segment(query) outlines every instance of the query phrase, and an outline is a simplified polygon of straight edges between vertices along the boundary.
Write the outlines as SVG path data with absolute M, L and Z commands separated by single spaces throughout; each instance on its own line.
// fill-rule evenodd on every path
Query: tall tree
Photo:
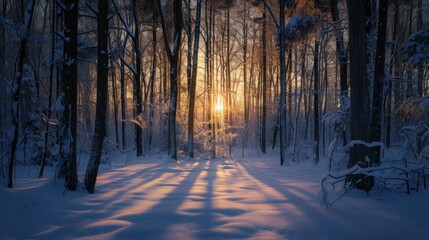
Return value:
M 280 165 L 289 164 L 287 160 L 286 152 L 287 146 L 287 116 L 286 95 L 287 91 L 286 86 L 286 48 L 285 25 L 285 11 L 287 5 L 291 5 L 294 1 L 286 0 L 279 0 L 279 20 L 276 16 L 272 7 L 267 0 L 262 0 L 266 8 L 268 9 L 271 16 L 276 25 L 278 32 L 279 51 L 280 79 L 280 90 L 279 109 L 280 147 Z M 254 1 L 255 3 L 260 2 L 258 1 Z
M 384 67 L 385 63 L 386 32 L 388 10 L 388 0 L 380 0 L 378 10 L 378 26 L 377 37 L 376 50 L 375 69 L 373 85 L 372 103 L 371 114 L 371 123 L 370 140 L 373 142 L 380 142 L 381 140 L 382 107 L 383 101 L 383 97 L 385 78 L 385 71 Z M 376 146 L 371 149 L 371 165 L 376 166 L 380 165 L 380 147 Z
M 262 119 L 261 140 L 261 149 L 263 154 L 266 154 L 266 139 L 267 117 L 267 64 L 267 39 L 266 35 L 267 33 L 266 12 L 266 6 L 263 11 L 262 22 L 262 68 L 263 66 L 262 75 Z
M 137 0 L 132 0 L 133 8 L 133 13 L 134 29 L 133 40 L 135 52 L 135 73 L 133 93 L 135 104 L 135 117 L 139 123 L 141 118 L 143 105 L 142 100 L 141 80 L 142 72 L 141 60 L 142 56 L 142 51 L 140 45 L 140 27 L 139 19 L 137 11 Z M 143 129 L 143 124 L 135 124 L 135 132 L 136 154 L 137 156 L 141 156 L 143 153 L 142 139 Z
M 158 39 L 157 35 L 158 19 L 158 15 L 154 13 L 156 12 L 156 7 L 155 3 L 152 3 L 151 8 L 153 12 L 152 15 L 152 49 L 153 47 L 152 63 L 150 77 L 150 92 L 149 103 L 150 107 L 149 112 L 149 137 L 148 135 L 149 141 L 149 146 L 153 147 L 152 146 L 154 119 L 155 98 L 155 94 L 154 90 L 155 86 L 155 82 L 157 63 L 158 54 L 157 49 L 157 45 Z
M 64 18 L 64 28 L 63 61 L 62 65 L 63 69 L 62 90 L 61 97 L 63 109 L 61 120 L 60 153 L 60 161 L 58 177 L 65 179 L 66 188 L 70 190 L 75 190 L 77 186 L 77 175 L 76 152 L 77 133 L 76 129 L 77 119 L 77 61 L 78 5 L 78 0 L 64 0 L 65 13 Z
M 178 96 L 178 73 L 179 53 L 181 42 L 183 25 L 182 10 L 182 0 L 174 0 L 174 25 L 173 48 L 170 47 L 168 32 L 166 21 L 162 6 L 160 0 L 157 0 L 161 21 L 163 32 L 165 47 L 167 56 L 170 63 L 170 102 L 168 115 L 169 135 L 169 140 L 170 144 L 169 153 L 172 159 L 177 160 L 177 147 L 176 124 L 176 115 Z
M 41 167 L 39 173 L 39 177 L 43 177 L 44 169 L 50 155 L 48 143 L 49 131 L 50 126 L 49 119 L 51 119 L 52 106 L 53 88 L 53 80 L 55 63 L 56 43 L 56 33 L 55 29 L 56 29 L 57 2 L 53 0 L 52 8 L 51 13 L 52 11 L 51 22 L 52 20 L 51 31 L 51 39 L 52 43 L 51 56 L 51 61 L 49 69 L 50 73 L 49 78 L 49 84 L 48 109 L 48 113 L 47 118 L 48 120 L 46 124 L 44 136 L 44 155 L 42 160 Z
M 107 94 L 108 92 L 108 39 L 109 35 L 108 24 L 109 23 L 108 16 L 108 8 L 109 4 L 105 1 L 100 0 L 98 3 L 97 29 L 98 29 L 97 70 L 97 87 L 96 110 L 96 114 L 92 146 L 84 181 L 86 190 L 90 193 L 94 193 L 94 190 L 102 153 L 103 145 L 106 133 L 106 114 L 108 98 Z
M 8 187 L 11 188 L 13 187 L 13 171 L 19 135 L 19 126 L 20 114 L 19 112 L 21 88 L 23 80 L 24 74 L 24 64 L 28 64 L 28 57 L 26 47 L 27 49 L 28 36 L 31 25 L 32 20 L 35 7 L 35 0 L 28 1 L 25 11 L 23 21 L 23 32 L 19 44 L 19 49 L 17 63 L 15 67 L 15 73 L 14 86 L 12 100 L 12 107 L 11 111 L 12 115 L 13 137 L 11 143 L 11 153 L 9 158 L 8 169 Z
M 122 144 L 122 150 L 125 150 L 126 146 L 126 123 L 125 121 L 127 117 L 126 112 L 126 91 L 125 70 L 125 62 L 121 60 L 120 65 L 120 87 L 121 109 L 121 120 L 122 118 L 121 124 L 122 134 L 121 132 Z M 118 42 L 119 54 L 121 57 L 121 59 L 123 59 L 125 54 L 125 46 L 127 45 L 127 41 L 129 37 L 128 33 L 122 43 L 119 40 L 121 38 L 119 34 L 118 35 Z
M 314 113 L 314 150 L 315 158 L 314 160 L 316 164 L 319 162 L 320 144 L 320 140 L 319 113 L 319 91 L 320 91 L 319 87 L 320 81 L 319 60 L 319 41 L 317 38 L 315 41 L 314 54 L 313 58 L 314 62 L 313 61 L 314 67 L 313 66 L 314 74 L 313 72 L 314 82 L 313 95 Z
M 214 89 L 213 78 L 214 68 L 213 64 L 214 62 L 213 57 L 214 47 L 214 40 L 215 16 L 212 4 L 206 3 L 205 7 L 205 11 L 206 41 L 205 40 L 206 57 L 205 61 L 206 67 L 206 88 L 208 101 L 207 105 L 207 109 L 208 135 L 208 139 L 211 146 L 211 157 L 215 159 L 216 153 L 216 146 L 215 142 L 216 140 L 216 136 L 215 132 L 216 127 L 214 123 L 213 104 L 213 97 Z
M 314 150 L 315 156 L 315 161 L 316 165 L 319 161 L 320 147 L 320 137 L 319 116 L 319 87 L 320 81 L 319 60 L 319 39 L 315 38 L 314 57 L 314 91 L 314 125 L 314 136 L 315 146 Z M 315 0 L 314 3 L 315 9 L 318 9 L 320 6 L 320 2 L 319 0 Z
M 340 86 L 341 104 L 345 104 L 345 99 L 348 95 L 348 80 L 347 71 L 348 67 L 346 51 L 344 41 L 343 33 L 341 29 L 339 9 L 338 8 L 338 0 L 330 0 L 330 5 L 331 15 L 333 23 L 334 28 L 336 31 L 336 42 L 337 56 L 339 64 L 340 72 Z M 346 144 L 346 132 L 344 129 L 343 134 L 343 144 Z
M 284 165 L 287 157 L 286 155 L 287 143 L 287 130 L 286 97 L 286 74 L 285 53 L 286 49 L 285 26 L 285 0 L 280 0 L 279 3 L 280 18 L 279 23 L 279 33 L 280 49 L 279 47 L 280 55 L 280 59 L 279 57 L 280 63 L 280 99 L 279 103 L 280 109 L 280 165 Z
M 3 95 L 0 98 L 0 135 L 2 135 L 6 128 L 6 111 L 7 107 L 6 102 L 6 97 L 8 96 L 7 92 L 6 83 L 0 80 L 0 95 Z M 0 79 L 6 79 L 6 47 L 2 47 L 0 50 Z M 1 23 L 0 25 L 0 45 L 6 46 L 6 33 L 5 29 Z M 1 10 L 0 15 L 5 16 L 6 15 L 7 5 L 7 1 L 3 0 L 0 6 Z M 2 156 L 6 149 L 4 141 L 0 141 L 0 153 Z M 4 170 L 3 161 L 0 164 L 0 176 L 4 177 L 3 168 Z
M 121 59 L 121 63 L 127 66 L 131 70 L 133 77 L 133 95 L 134 105 L 135 129 L 135 135 L 136 155 L 140 157 L 143 153 L 142 139 L 143 129 L 143 124 L 141 124 L 143 104 L 141 84 L 142 72 L 142 63 L 141 65 L 142 51 L 140 45 L 140 25 L 139 18 L 137 10 L 137 1 L 135 0 L 132 1 L 132 21 L 134 25 L 134 30 L 132 33 L 130 25 L 127 23 L 126 19 L 119 10 L 116 0 L 113 0 L 113 5 L 118 15 L 119 19 L 124 26 L 124 28 L 127 33 L 125 40 L 124 46 L 121 50 L 119 56 Z M 125 48 L 128 37 L 130 37 L 132 41 L 132 45 L 134 49 L 134 53 L 133 60 L 135 61 L 133 66 L 127 63 L 123 57 L 125 50 Z M 121 75 L 121 84 L 122 112 L 122 116 L 124 119 L 125 115 L 124 109 L 125 107 L 125 92 L 123 92 L 125 84 L 124 79 L 125 76 Z M 125 126 L 123 124 L 123 132 Z M 124 146 L 124 140 L 123 143 Z
M 248 98 L 247 89 L 247 61 L 248 37 L 248 25 L 247 21 L 248 15 L 248 10 L 246 2 L 245 1 L 243 8 L 243 22 L 242 27 L 243 41 L 242 46 L 243 44 L 243 91 L 244 119 L 244 123 L 243 144 L 243 152 L 244 150 L 244 146 L 247 139 L 248 126 L 249 120 Z M 244 155 L 244 153 L 241 154 Z
M 351 140 L 368 142 L 369 138 L 369 99 L 367 71 L 367 38 L 365 28 L 365 14 L 364 7 L 365 3 L 362 1 L 347 1 L 349 21 L 350 51 L 350 87 L 351 99 Z M 352 144 L 350 151 L 348 167 L 352 167 L 357 164 L 360 164 L 365 167 L 368 151 L 367 147 L 361 144 Z M 349 180 L 359 185 L 357 186 L 364 190 L 370 190 L 374 182 L 367 178 L 362 181 L 362 176 L 360 176 Z
M 195 103 L 196 85 L 196 81 L 198 66 L 198 56 L 199 48 L 200 34 L 201 14 L 201 10 L 202 0 L 197 0 L 196 13 L 195 25 L 194 36 L 194 41 L 192 61 L 192 66 L 190 84 L 189 106 L 188 127 L 188 156 L 194 157 L 194 117 Z
M 417 67 L 417 77 L 418 97 L 422 97 L 423 95 L 423 89 L 424 83 L 423 85 L 424 77 L 424 71 L 423 64 L 421 63 L 419 63 Z M 419 31 L 423 29 L 423 0 L 417 0 L 417 23 L 416 30 Z
M 226 122 L 228 126 L 226 130 L 227 137 L 227 141 L 229 153 L 230 157 L 232 154 L 232 127 L 233 123 L 232 114 L 232 105 L 231 72 L 231 44 L 230 37 L 231 33 L 230 26 L 230 6 L 232 6 L 232 0 L 227 0 L 225 4 L 227 5 L 226 20 L 226 64 L 226 102 L 226 108 L 223 109 L 226 110 Z
M 386 147 L 390 147 L 391 143 L 392 115 L 391 113 L 395 111 L 399 106 L 398 95 L 399 97 L 400 82 L 396 81 L 392 83 L 392 81 L 388 81 L 387 88 L 388 88 L 386 100 L 386 104 L 385 111 L 386 109 L 385 130 L 385 141 Z M 393 0 L 393 25 L 392 34 L 391 38 L 394 43 L 392 47 L 390 52 L 389 71 L 389 75 L 396 79 L 399 75 L 400 70 L 399 61 L 399 54 L 397 54 L 399 47 L 398 41 L 399 15 L 399 0 Z

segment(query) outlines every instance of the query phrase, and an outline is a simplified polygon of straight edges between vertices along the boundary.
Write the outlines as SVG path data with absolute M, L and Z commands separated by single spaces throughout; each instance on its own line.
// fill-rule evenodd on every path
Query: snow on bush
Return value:
M 313 16 L 305 15 L 307 16 L 294 15 L 288 22 L 285 28 L 285 35 L 287 40 L 290 41 L 296 41 L 301 39 L 308 35 L 310 32 L 314 30 L 316 26 L 318 21 Z
M 401 133 L 405 138 L 404 146 L 404 150 L 411 153 L 410 155 L 414 158 L 429 159 L 429 96 L 424 97 L 415 99 L 408 99 L 403 102 L 395 113 L 401 120 L 414 122 L 414 125 L 409 125 L 402 128 Z
M 409 62 L 414 65 L 418 65 L 426 62 L 429 58 L 429 29 L 425 30 L 417 31 L 410 35 L 408 39 L 407 39 L 402 47 L 402 59 Z
M 348 151 L 348 147 L 342 147 L 338 150 L 337 147 L 341 133 L 346 127 L 349 123 L 350 119 L 350 107 L 351 105 L 350 98 L 346 96 L 341 96 L 341 105 L 335 108 L 324 115 L 322 121 L 332 126 L 334 137 L 328 148 L 327 154 L 328 158 L 328 171 L 339 171 L 345 169 L 347 165 Z

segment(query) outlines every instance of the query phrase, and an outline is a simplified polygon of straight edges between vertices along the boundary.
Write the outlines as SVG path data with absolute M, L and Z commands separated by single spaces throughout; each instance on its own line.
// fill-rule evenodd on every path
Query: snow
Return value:
M 417 31 L 411 34 L 405 42 L 403 46 L 402 47 L 402 56 L 403 60 L 408 61 L 409 61 L 414 65 L 422 64 L 423 63 L 429 59 L 429 29 L 425 30 Z
M 293 41 L 297 40 L 303 36 L 305 36 L 308 32 L 313 30 L 317 22 L 312 16 L 305 16 L 295 15 L 291 17 L 286 25 L 285 30 L 286 39 Z
M 165 156 L 155 156 L 133 159 L 132 165 L 127 165 L 124 156 L 115 156 L 110 168 L 105 165 L 101 166 L 95 194 L 88 194 L 84 191 L 64 192 L 62 185 L 53 178 L 37 178 L 37 168 L 18 167 L 15 189 L 0 187 L 0 210 L 2 218 L 0 225 L 0 239 L 361 239 L 426 239 L 429 234 L 429 225 L 427 221 L 429 214 L 429 189 L 408 195 L 400 193 L 373 192 L 368 196 L 363 191 L 352 191 L 336 202 L 332 209 L 325 209 L 317 196 L 320 189 L 320 180 L 327 167 L 323 162 L 317 166 L 307 162 L 280 168 L 277 153 L 262 158 L 184 159 L 178 163 Z M 83 179 L 85 164 L 81 163 L 79 179 Z M 45 176 L 54 176 L 54 168 L 48 168 Z

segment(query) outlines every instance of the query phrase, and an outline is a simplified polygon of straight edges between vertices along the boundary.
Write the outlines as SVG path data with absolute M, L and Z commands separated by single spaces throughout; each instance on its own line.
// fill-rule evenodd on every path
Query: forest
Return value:
M 1 70 L 0 153 L 1 159 L 0 172 L 2 179 L 7 176 L 9 188 L 13 186 L 13 165 L 38 164 L 41 177 L 45 165 L 58 165 L 58 178 L 65 178 L 68 190 L 76 189 L 76 157 L 83 152 L 89 152 L 90 158 L 85 177 L 87 190 L 93 192 L 98 167 L 104 156 L 113 151 L 135 152 L 136 157 L 165 151 L 174 160 L 184 157 L 211 158 L 251 154 L 261 155 L 278 148 L 281 165 L 310 158 L 317 164 L 321 156 L 330 158 L 337 169 L 350 168 L 359 163 L 362 167 L 379 166 L 385 148 L 402 146 L 405 140 L 414 157 L 427 159 L 427 91 L 429 44 L 428 20 L 424 17 L 429 5 L 424 1 L 343 1 L 333 0 L 271 1 L 193 1 L 189 0 L 159 1 L 47 1 L 39 0 L 13 1 L 1 0 Z M 341 151 L 348 156 L 341 160 L 332 159 Z
M 332 239 L 345 237 L 340 230 L 328 230 L 336 222 L 354 219 L 363 230 L 381 224 L 377 231 L 360 232 L 355 237 L 378 239 L 424 239 L 426 220 L 414 219 L 414 213 L 429 211 L 420 201 L 429 195 L 425 190 L 429 176 L 429 24 L 429 1 L 423 0 L 73 0 L 0 0 L 0 200 L 0 212 L 6 212 L 9 222 L 0 232 L 0 238 L 59 238 L 97 237 L 101 239 L 138 239 L 133 211 L 155 218 L 142 233 L 150 239 L 235 239 L 239 238 L 308 239 L 317 233 Z M 28 211 L 24 201 L 31 192 L 35 198 L 33 205 L 50 203 L 59 208 L 67 206 L 77 212 L 60 212 L 84 220 L 88 206 L 103 206 L 110 215 L 96 225 L 75 223 L 71 226 L 65 217 L 59 221 L 70 228 L 38 226 L 34 220 L 24 232 L 20 233 L 18 221 L 41 215 L 34 212 L 14 218 L 13 208 Z M 383 230 L 400 223 L 388 218 L 389 214 L 408 219 L 417 229 L 414 233 Z M 387 221 L 371 222 L 360 212 L 347 207 L 347 201 L 357 208 L 382 209 L 380 215 Z M 392 192 L 419 193 L 407 200 L 401 195 L 396 202 L 367 202 L 363 196 L 382 194 L 380 199 L 397 199 L 396 195 L 384 195 Z M 316 208 L 332 208 L 334 202 L 340 210 L 334 218 Z M 110 193 L 122 193 L 128 205 L 117 205 Z M 253 220 L 262 217 L 272 223 L 269 230 Z M 53 182 L 67 196 L 44 188 Z M 240 217 L 242 226 L 234 228 L 232 219 Z M 188 224 L 179 226 L 167 213 Z M 292 212 L 296 222 L 282 218 Z M 354 189 L 357 198 L 343 196 Z M 46 209 L 46 218 L 59 213 Z M 10 209 L 5 206 L 17 203 L 22 204 Z M 313 219 L 309 226 L 303 215 Z M 74 229 L 92 228 L 82 233 Z M 172 221 L 166 225 L 156 221 Z M 301 225 L 313 230 L 306 232 Z M 286 198 L 293 203 L 287 207 Z

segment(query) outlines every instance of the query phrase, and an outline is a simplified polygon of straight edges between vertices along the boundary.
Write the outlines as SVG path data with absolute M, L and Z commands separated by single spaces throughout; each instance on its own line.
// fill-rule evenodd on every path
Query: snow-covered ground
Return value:
M 81 190 L 74 192 L 65 192 L 58 182 L 54 185 L 53 177 L 36 179 L 37 169 L 18 168 L 15 188 L 11 189 L 5 188 L 3 183 L 0 189 L 0 239 L 190 239 L 360 239 L 429 239 L 429 189 L 408 195 L 400 193 L 371 193 L 369 197 L 364 192 L 354 191 L 346 195 L 329 210 L 324 207 L 317 196 L 320 189 L 320 179 L 325 169 L 325 163 L 318 166 L 307 163 L 296 165 L 280 167 L 276 155 L 262 158 L 239 158 L 204 160 L 185 160 L 178 164 L 162 157 L 142 158 L 126 165 L 118 163 L 102 167 L 96 186 L 96 193 L 91 195 Z M 46 176 L 52 176 L 53 170 L 49 169 Z

